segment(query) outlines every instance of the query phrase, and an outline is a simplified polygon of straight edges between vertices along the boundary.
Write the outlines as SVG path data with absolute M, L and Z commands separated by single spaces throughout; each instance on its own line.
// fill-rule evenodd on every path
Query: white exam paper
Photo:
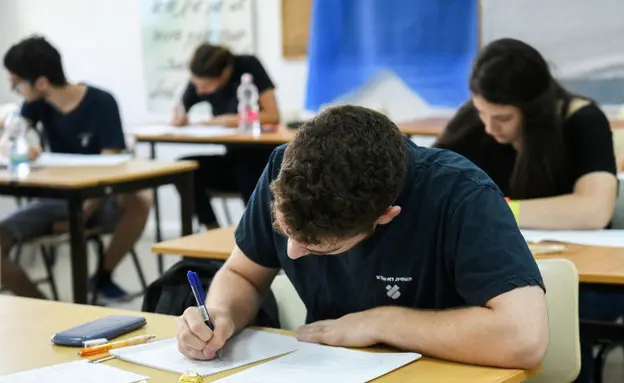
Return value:
M 195 137 L 215 137 L 233 135 L 238 133 L 237 129 L 223 126 L 195 125 L 191 125 L 179 127 L 175 127 L 164 125 L 151 125 L 147 126 L 134 127 L 131 131 L 130 129 L 129 134 L 136 135 L 169 135 Z
M 567 231 L 549 230 L 521 230 L 522 234 L 527 242 L 538 242 L 549 241 L 585 245 L 594 246 L 617 247 L 624 247 L 624 230 L 571 230 Z
M 204 376 L 235 368 L 294 351 L 297 347 L 297 342 L 294 337 L 256 330 L 246 329 L 229 341 L 221 352 L 222 360 L 215 359 L 210 361 L 198 361 L 187 358 L 178 351 L 177 344 L 175 338 L 135 346 L 111 350 L 110 353 L 125 361 L 172 372 L 181 374 L 188 371 L 192 371 Z
M 360 383 L 369 381 L 386 374 L 402 366 L 421 358 L 421 354 L 413 353 L 374 353 L 313 344 L 300 343 L 296 351 L 289 354 L 218 380 L 219 383 L 276 383 L 281 382 L 296 383 L 319 382 Z
M 0 383 L 94 383 L 134 383 L 146 381 L 149 377 L 140 375 L 102 364 L 97 364 L 89 363 L 85 360 L 61 364 L 30 370 L 8 375 L 0 376 Z
M 70 167 L 93 166 L 115 166 L 128 161 L 132 159 L 132 155 L 128 154 L 93 155 L 71 154 L 43 152 L 36 160 L 31 163 L 31 166 L 36 167 Z M 8 159 L 4 157 L 0 157 L 0 165 L 6 166 L 8 163 Z

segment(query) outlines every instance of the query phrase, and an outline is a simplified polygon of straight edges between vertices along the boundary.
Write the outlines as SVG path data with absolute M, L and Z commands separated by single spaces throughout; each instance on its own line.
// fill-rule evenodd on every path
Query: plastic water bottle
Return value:
M 251 133 L 254 138 L 258 138 L 261 133 L 261 127 L 259 119 L 259 96 L 257 88 L 253 82 L 252 74 L 246 73 L 241 76 L 241 84 L 238 88 L 237 93 L 238 101 L 239 131 L 242 133 Z
M 28 125 L 25 119 L 15 112 L 5 121 L 5 127 L 8 143 L 8 169 L 13 178 L 22 179 L 28 177 L 31 169 L 29 155 L 29 146 L 26 135 L 28 129 Z

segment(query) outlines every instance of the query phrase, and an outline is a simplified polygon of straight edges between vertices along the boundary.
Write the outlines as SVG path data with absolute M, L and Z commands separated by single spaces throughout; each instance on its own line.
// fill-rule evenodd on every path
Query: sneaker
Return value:
M 129 298 L 127 292 L 115 283 L 111 281 L 109 281 L 102 283 L 98 283 L 96 276 L 90 279 L 90 284 L 94 293 L 98 294 L 98 302 L 102 303 L 123 301 Z

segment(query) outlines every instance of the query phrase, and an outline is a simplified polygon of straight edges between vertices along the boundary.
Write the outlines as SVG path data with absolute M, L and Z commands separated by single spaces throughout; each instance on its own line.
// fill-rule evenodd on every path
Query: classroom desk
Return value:
M 234 233 L 235 227 L 231 227 L 215 229 L 188 236 L 167 241 L 154 244 L 151 249 L 152 253 L 157 254 L 163 254 L 187 256 L 189 257 L 225 261 L 232 251 L 235 245 Z
M 113 314 L 138 315 L 146 317 L 147 327 L 126 335 L 127 337 L 144 334 L 156 335 L 158 339 L 174 337 L 176 332 L 175 317 L 155 314 L 132 312 L 107 308 L 5 296 L 0 296 L 0 338 L 2 342 L 0 349 L 0 375 L 61 363 L 73 361 L 78 359 L 76 348 L 61 347 L 50 345 L 50 338 L 54 333 L 100 317 Z M 518 383 L 536 375 L 537 371 L 526 371 L 481 367 L 443 361 L 427 358 L 423 358 L 379 378 L 375 382 L 393 382 L 420 381 L 434 383 L 438 382 L 489 383 Z M 122 369 L 151 377 L 149 381 L 154 383 L 177 382 L 178 375 L 172 373 L 133 364 L 118 360 L 112 360 L 105 363 Z M 246 366 L 204 378 L 204 382 L 210 382 L 250 367 Z M 293 333 L 283 330 L 268 330 L 289 334 Z
M 114 166 L 95 166 L 34 168 L 26 179 L 15 181 L 7 170 L 0 170 L 0 195 L 42 198 L 64 199 L 68 202 L 73 294 L 74 303 L 87 303 L 87 263 L 84 219 L 82 206 L 85 200 L 91 198 L 101 198 L 106 196 L 152 188 L 168 184 L 177 184 L 183 196 L 181 200 L 182 224 L 182 235 L 192 234 L 192 220 L 193 206 L 192 193 L 193 183 L 192 172 L 198 166 L 193 162 L 160 162 L 140 160 L 134 160 Z

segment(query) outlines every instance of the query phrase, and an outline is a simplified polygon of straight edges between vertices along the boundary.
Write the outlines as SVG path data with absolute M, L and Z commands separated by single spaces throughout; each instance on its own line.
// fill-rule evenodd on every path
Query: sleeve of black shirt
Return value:
M 265 168 L 248 203 L 242 218 L 239 223 L 235 233 L 236 244 L 248 258 L 254 262 L 265 267 L 280 268 L 280 262 L 276 251 L 272 221 L 271 204 L 273 199 L 270 189 L 270 183 L 272 179 L 276 177 L 284 150 L 278 147 L 271 155 Z
M 183 94 L 182 99 L 182 103 L 185 110 L 188 113 L 192 107 L 196 104 L 200 102 L 199 96 L 198 96 L 195 88 L 193 84 L 189 82 Z
M 501 192 L 493 186 L 481 185 L 469 189 L 458 204 L 450 211 L 445 238 L 447 269 L 456 285 L 457 291 L 470 306 L 484 306 L 489 300 L 517 288 L 527 286 L 539 286 L 544 289 L 542 278 L 536 263 Z
M 21 109 L 21 115 L 26 119 L 34 126 L 42 120 L 43 106 L 42 101 L 35 101 L 33 102 L 23 102 Z
M 591 104 L 580 109 L 567 120 L 564 127 L 565 132 L 568 136 L 568 157 L 571 162 L 571 175 L 574 182 L 584 175 L 594 172 L 605 172 L 616 174 L 616 164 L 612 134 L 609 121 L 606 116 L 598 106 Z
M 254 56 L 249 56 L 248 67 L 249 73 L 253 76 L 253 80 L 255 84 L 258 89 L 259 95 L 268 90 L 276 88 L 263 66 L 258 59 Z
M 113 149 L 114 150 L 122 150 L 126 148 L 125 140 L 120 113 L 117 102 L 111 94 L 103 93 L 101 103 L 99 103 L 99 108 L 98 115 L 100 116 L 98 130 L 100 136 L 101 150 Z

